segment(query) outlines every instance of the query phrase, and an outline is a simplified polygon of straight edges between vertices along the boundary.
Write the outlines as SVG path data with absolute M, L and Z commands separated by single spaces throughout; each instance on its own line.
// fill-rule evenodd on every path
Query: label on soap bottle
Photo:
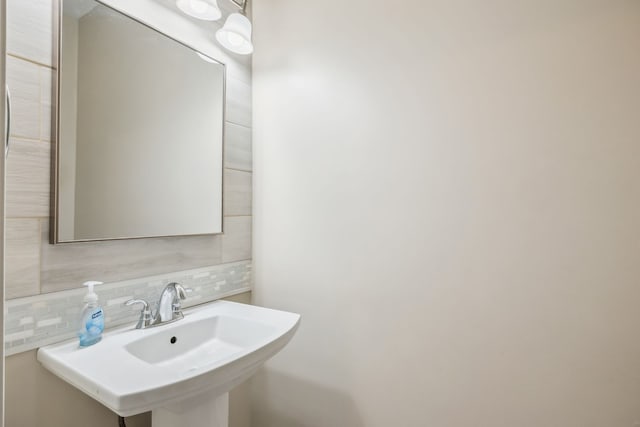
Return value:
M 89 346 L 100 341 L 104 328 L 104 315 L 102 309 L 99 307 L 89 310 L 84 320 L 84 330 L 80 332 L 79 336 L 80 346 L 83 347 Z

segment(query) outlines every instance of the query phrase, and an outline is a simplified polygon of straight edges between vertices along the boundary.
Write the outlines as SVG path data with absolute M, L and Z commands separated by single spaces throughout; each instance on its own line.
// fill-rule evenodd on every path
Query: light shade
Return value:
M 228 17 L 223 27 L 216 32 L 216 39 L 226 49 L 235 53 L 244 55 L 253 53 L 253 46 L 251 41 L 252 29 L 251 23 L 247 17 L 239 13 L 231 13 Z
M 222 16 L 221 12 L 217 4 L 217 0 L 177 0 L 176 5 L 181 11 L 190 16 L 199 19 L 209 21 L 216 21 Z

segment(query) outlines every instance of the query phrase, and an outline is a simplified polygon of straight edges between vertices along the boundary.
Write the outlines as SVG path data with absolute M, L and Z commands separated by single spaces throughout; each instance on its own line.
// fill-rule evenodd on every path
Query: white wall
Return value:
M 624 0 L 411 0 L 407 2 L 256 0 L 254 4 L 254 217 L 255 303 L 302 313 L 302 324 L 295 339 L 254 381 L 253 427 L 335 426 L 630 427 L 640 423 L 640 60 L 640 2 Z

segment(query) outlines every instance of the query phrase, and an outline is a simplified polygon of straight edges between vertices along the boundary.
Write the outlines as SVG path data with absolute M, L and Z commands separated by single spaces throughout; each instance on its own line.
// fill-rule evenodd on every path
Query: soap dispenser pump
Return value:
M 104 282 L 94 281 L 88 281 L 83 284 L 88 288 L 87 293 L 84 298 L 85 305 L 81 314 L 81 322 L 78 334 L 80 347 L 86 347 L 95 344 L 101 340 L 104 327 L 104 316 L 102 308 L 98 304 L 98 297 L 94 290 L 94 286 L 102 284 Z

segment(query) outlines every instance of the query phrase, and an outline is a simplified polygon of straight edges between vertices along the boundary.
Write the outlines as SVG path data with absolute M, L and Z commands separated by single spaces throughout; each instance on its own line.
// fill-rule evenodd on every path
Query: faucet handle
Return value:
M 138 304 L 142 304 L 142 310 L 140 314 L 140 317 L 136 326 L 136 329 L 143 329 L 151 325 L 152 321 L 152 316 L 151 311 L 147 302 L 147 301 L 139 299 L 130 299 L 123 304 L 126 306 L 130 306 Z
M 147 301 L 139 299 L 129 299 L 131 300 L 127 300 L 124 304 L 126 306 L 131 306 L 137 304 L 141 304 L 143 307 L 143 311 L 149 310 L 149 305 Z

